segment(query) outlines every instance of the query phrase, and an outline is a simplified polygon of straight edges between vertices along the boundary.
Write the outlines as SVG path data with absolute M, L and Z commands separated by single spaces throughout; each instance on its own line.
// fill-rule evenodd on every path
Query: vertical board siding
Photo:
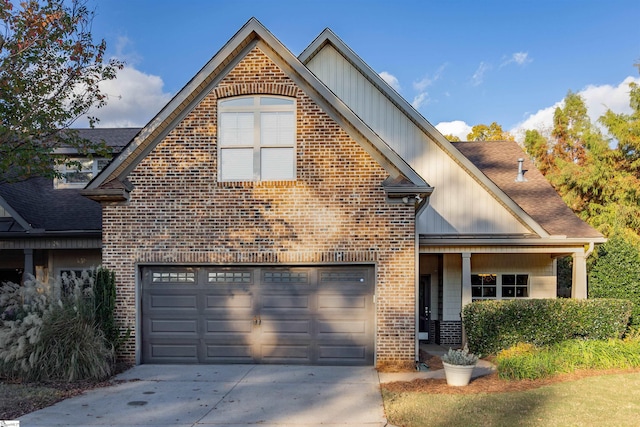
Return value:
M 327 44 L 323 49 L 312 58 L 307 66 L 333 91 L 395 151 L 407 161 L 435 190 L 431 197 L 429 206 L 418 220 L 419 233 L 424 234 L 514 234 L 528 233 L 528 229 L 521 223 L 467 172 L 439 147 L 336 50 Z

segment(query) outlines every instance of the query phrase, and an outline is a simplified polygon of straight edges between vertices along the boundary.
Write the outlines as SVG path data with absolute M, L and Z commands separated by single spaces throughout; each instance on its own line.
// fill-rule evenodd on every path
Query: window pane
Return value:
M 295 178 L 294 173 L 294 152 L 293 148 L 263 148 L 261 151 L 261 180 L 291 180 Z
M 220 116 L 220 146 L 236 146 L 240 145 L 249 146 L 254 146 L 254 140 L 253 134 L 254 126 L 254 117 L 253 113 L 222 113 Z
M 252 106 L 254 103 L 254 98 L 252 97 L 246 97 L 244 98 L 235 98 L 227 100 L 223 100 L 219 102 L 220 107 L 225 108 L 223 107 L 244 106 Z
M 97 164 L 97 170 L 100 171 L 106 167 L 109 162 L 109 160 L 107 159 L 98 159 L 96 160 Z
M 262 97 L 260 100 L 260 105 L 293 105 L 293 100 L 289 99 L 280 98 L 268 97 Z
M 268 146 L 279 145 L 284 146 L 294 146 L 294 140 L 295 129 L 294 122 L 294 116 L 293 112 L 266 112 L 261 114 L 261 146 Z
M 87 183 L 93 178 L 93 173 L 89 172 L 67 172 L 64 177 L 64 181 L 67 183 Z
M 503 286 L 510 286 L 515 285 L 515 275 L 503 275 L 502 278 L 502 282 Z
M 221 180 L 254 180 L 253 155 L 253 149 L 249 148 L 250 149 L 222 149 L 220 152 L 220 160 Z
M 528 275 L 518 275 L 516 278 L 516 284 L 519 285 L 524 286 L 528 285 Z

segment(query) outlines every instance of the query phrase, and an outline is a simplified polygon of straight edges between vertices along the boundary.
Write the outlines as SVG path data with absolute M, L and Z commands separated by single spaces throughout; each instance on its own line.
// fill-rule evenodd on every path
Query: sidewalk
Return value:
M 411 372 L 387 373 L 383 372 L 379 372 L 379 379 L 381 384 L 399 381 L 411 381 L 415 379 L 425 379 L 430 378 L 445 379 L 444 369 L 430 369 Z M 472 378 L 488 375 L 496 371 L 496 369 L 494 365 L 484 360 L 479 360 L 473 371 Z M 446 347 L 434 344 L 421 344 L 420 349 L 434 356 L 441 356 L 447 352 L 448 347 Z

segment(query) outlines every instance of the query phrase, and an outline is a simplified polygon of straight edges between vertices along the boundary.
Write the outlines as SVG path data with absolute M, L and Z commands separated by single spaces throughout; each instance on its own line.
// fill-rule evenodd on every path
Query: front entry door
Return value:
M 431 309 L 431 275 L 421 275 L 419 283 L 419 299 L 418 303 L 419 307 L 419 340 L 429 340 L 429 329 Z

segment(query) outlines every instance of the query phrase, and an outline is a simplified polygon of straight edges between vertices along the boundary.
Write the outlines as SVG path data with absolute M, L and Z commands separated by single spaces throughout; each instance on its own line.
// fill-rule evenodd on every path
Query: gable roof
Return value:
M 83 194 L 96 199 L 126 200 L 129 190 L 126 179 L 129 173 L 206 95 L 242 58 L 251 49 L 258 44 L 265 49 L 268 56 L 278 65 L 317 103 L 375 159 L 384 167 L 393 179 L 406 178 L 418 191 L 429 194 L 433 190 L 414 170 L 356 115 L 259 22 L 252 17 L 227 43 L 190 81 L 138 134 L 109 165 L 88 184 Z
M 586 238 L 599 240 L 603 238 L 602 234 L 580 219 L 564 202 L 556 191 L 530 160 L 526 154 L 516 142 L 510 141 L 500 142 L 463 142 L 451 143 L 455 148 L 477 167 L 484 175 L 498 186 L 509 197 L 520 206 L 553 237 L 564 236 L 568 238 Z M 521 182 L 516 181 L 518 169 L 518 159 L 524 159 L 523 168 L 525 172 L 524 177 L 527 181 Z
M 298 56 L 302 63 L 307 64 L 327 45 L 331 46 L 351 64 L 407 117 L 444 152 L 448 155 L 464 170 L 485 188 L 522 223 L 528 228 L 541 237 L 546 238 L 550 237 L 547 231 L 523 209 L 503 192 L 501 188 L 488 178 L 468 159 L 458 150 L 426 119 L 385 81 L 332 31 L 327 28 Z

